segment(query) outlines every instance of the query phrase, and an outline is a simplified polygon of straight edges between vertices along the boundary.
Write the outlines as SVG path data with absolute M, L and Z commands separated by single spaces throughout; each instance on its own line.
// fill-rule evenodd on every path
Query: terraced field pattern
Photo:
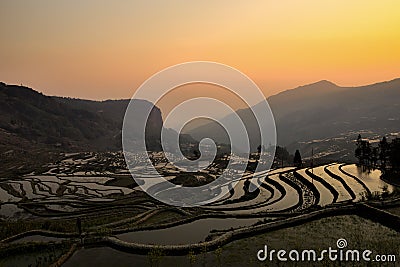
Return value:
M 20 245 L 36 244 L 31 256 L 22 264 L 47 265 L 43 262 L 38 263 L 38 257 L 44 259 L 43 247 L 54 247 L 50 256 L 46 256 L 46 263 L 68 254 L 61 262 L 68 266 L 68 258 L 72 256 L 72 262 L 78 250 L 80 258 L 90 246 L 110 247 L 114 249 L 128 251 L 136 255 L 152 255 L 152 248 L 163 245 L 165 253 L 173 250 L 178 254 L 187 254 L 191 249 L 197 254 L 202 244 L 209 244 L 211 249 L 237 238 L 225 237 L 230 233 L 234 236 L 257 229 L 272 227 L 287 227 L 277 224 L 283 221 L 290 220 L 315 212 L 349 207 L 370 200 L 383 201 L 385 196 L 395 195 L 398 189 L 380 179 L 380 170 L 366 171 L 354 164 L 335 163 L 311 168 L 300 168 L 288 167 L 253 173 L 248 173 L 236 181 L 236 187 L 228 186 L 228 193 L 220 196 L 219 200 L 206 206 L 189 208 L 170 207 L 153 199 L 141 190 L 125 167 L 123 159 L 119 153 L 98 154 L 94 153 L 67 154 L 64 160 L 48 165 L 45 172 L 28 174 L 18 178 L 3 178 L 0 182 L 0 216 L 10 231 L 2 233 L 1 242 L 10 252 L 1 263 L 6 267 L 15 264 L 14 248 Z M 161 171 L 169 179 L 173 179 L 179 172 L 168 164 L 159 164 Z M 24 225 L 23 229 L 13 229 L 13 222 L 28 222 L 30 225 Z M 218 171 L 211 166 L 205 172 L 212 177 L 216 177 Z M 76 225 L 77 217 L 81 221 L 82 227 L 80 235 Z M 162 187 L 152 189 L 161 194 L 174 192 L 164 192 Z M 146 175 L 146 169 L 136 169 L 135 173 Z M 253 190 L 252 184 L 259 184 L 260 188 Z

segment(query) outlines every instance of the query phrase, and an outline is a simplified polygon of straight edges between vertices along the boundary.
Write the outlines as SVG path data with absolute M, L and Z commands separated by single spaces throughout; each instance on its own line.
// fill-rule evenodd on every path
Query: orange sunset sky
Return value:
M 166 67 L 187 61 L 202 60 L 220 62 L 239 69 L 255 81 L 267 96 L 283 90 L 324 79 L 329 80 L 343 86 L 362 85 L 400 77 L 400 0 L 334 0 L 226 1 L 104 1 L 39 0 L 35 1 L 1 0 L 0 5 L 0 81 L 13 84 L 22 84 L 36 89 L 48 95 L 57 95 L 93 99 L 115 99 L 131 97 L 135 89 L 148 77 Z

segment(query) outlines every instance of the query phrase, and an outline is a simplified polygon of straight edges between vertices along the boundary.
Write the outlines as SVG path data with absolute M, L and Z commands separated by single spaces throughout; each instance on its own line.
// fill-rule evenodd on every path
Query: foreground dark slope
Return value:
M 288 146 L 292 150 L 296 148 L 301 148 L 308 154 L 313 146 L 320 147 L 319 151 L 329 150 L 332 145 L 337 146 L 336 150 L 343 152 L 334 157 L 344 157 L 351 158 L 354 145 L 351 141 L 357 137 L 358 132 L 363 132 L 370 136 L 379 135 L 400 131 L 400 79 L 360 87 L 340 87 L 328 81 L 322 81 L 283 92 L 267 98 L 272 110 L 276 121 L 278 141 L 280 145 Z M 207 136 L 216 138 L 218 142 L 228 142 L 217 125 L 209 124 L 194 129 L 187 133 L 199 140 Z M 249 131 L 253 151 L 258 146 L 259 141 L 256 123 L 249 109 L 244 109 L 237 112 L 244 121 Z M 226 123 L 231 122 L 233 116 L 229 115 L 222 120 Z M 316 139 L 324 139 L 326 144 L 320 140 L 312 143 Z M 256 104 L 255 109 L 261 108 Z

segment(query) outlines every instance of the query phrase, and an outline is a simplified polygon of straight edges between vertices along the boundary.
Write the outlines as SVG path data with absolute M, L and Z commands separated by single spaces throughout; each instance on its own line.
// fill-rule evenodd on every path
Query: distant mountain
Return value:
M 59 147 L 66 150 L 114 150 L 121 149 L 121 130 L 124 116 L 129 100 L 118 100 L 96 101 L 47 96 L 27 87 L 5 84 L 0 82 L 0 130 L 0 134 L 9 137 L 21 138 L 28 141 L 32 144 L 39 144 L 52 147 Z M 143 100 L 136 100 L 135 104 L 142 110 L 152 109 L 147 126 L 146 135 L 149 150 L 160 150 L 160 133 L 163 126 L 161 111 L 150 102 Z M 176 134 L 172 130 L 168 133 Z
M 106 137 L 109 141 L 113 139 L 115 140 L 115 148 L 121 149 L 121 133 L 125 111 L 131 99 L 97 101 L 60 97 L 53 97 L 56 101 L 66 105 L 71 108 L 78 110 L 83 110 L 95 115 L 102 120 L 112 123 L 113 131 L 112 136 Z M 141 111 L 134 115 L 134 121 L 140 121 L 143 113 L 148 110 L 153 110 L 150 114 L 147 126 L 147 132 L 146 134 L 149 150 L 161 150 L 160 139 L 160 133 L 163 126 L 163 122 L 161 112 L 158 107 L 147 101 L 135 99 L 134 105 Z M 139 136 L 139 133 L 135 132 L 133 136 Z
M 358 87 L 340 87 L 328 81 L 322 81 L 282 92 L 267 99 L 275 118 L 277 129 L 278 144 L 286 146 L 291 150 L 299 148 L 309 155 L 312 145 L 321 150 L 332 151 L 331 155 L 348 159 L 352 158 L 353 141 L 360 132 L 371 137 L 400 131 L 400 78 L 391 81 Z M 228 142 L 226 135 L 216 123 L 210 123 L 190 130 L 187 133 L 197 140 L 207 137 L 213 138 L 220 143 Z M 249 109 L 243 109 L 236 112 L 244 121 L 250 135 L 250 140 L 253 151 L 259 144 L 259 134 L 254 117 Z M 222 119 L 223 123 L 230 123 L 233 119 L 233 115 L 229 115 Z M 255 110 L 260 109 L 261 105 L 255 105 Z
M 291 153 L 300 148 L 303 158 L 310 157 L 312 147 L 317 155 L 334 159 L 347 160 L 353 159 L 354 141 L 359 133 L 373 141 L 385 134 L 400 132 L 400 79 L 359 87 L 341 87 L 327 81 L 322 81 L 282 92 L 267 99 L 274 114 L 277 128 L 278 144 L 286 146 Z M 62 150 L 121 150 L 121 131 L 124 114 L 130 100 L 116 100 L 98 101 L 46 96 L 30 88 L 0 83 L 0 146 L 4 145 L 9 150 L 19 144 L 26 149 L 30 145 L 49 147 L 58 147 Z M 189 128 L 185 135 L 180 135 L 181 142 L 195 143 L 191 136 L 198 140 L 209 137 L 220 143 L 229 143 L 228 137 L 222 127 L 217 124 L 203 122 L 202 126 Z M 143 100 L 135 100 L 144 111 L 152 107 L 153 111 L 150 117 L 148 145 L 151 150 L 161 150 L 159 134 L 163 126 L 161 111 L 151 103 Z M 248 108 L 236 111 L 243 120 L 250 134 L 250 142 L 253 152 L 260 143 L 255 119 Z M 177 132 L 168 129 L 169 139 L 176 139 Z M 225 123 L 231 123 L 234 115 L 229 115 L 221 120 Z M 260 109 L 261 105 L 255 105 L 254 109 Z

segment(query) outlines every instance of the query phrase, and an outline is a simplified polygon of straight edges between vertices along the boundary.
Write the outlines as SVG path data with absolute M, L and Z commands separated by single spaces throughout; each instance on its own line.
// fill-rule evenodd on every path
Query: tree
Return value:
M 368 166 L 371 165 L 372 150 L 371 147 L 370 143 L 367 141 L 362 141 L 362 156 L 363 164 Z
M 360 134 L 359 134 L 356 142 L 355 157 L 359 160 L 359 164 L 362 165 L 369 165 L 371 164 L 373 160 L 372 161 L 373 152 L 370 143 L 366 140 L 364 140 L 362 139 Z
M 286 148 L 284 147 L 277 146 L 276 148 L 275 155 L 276 160 L 280 161 L 281 163 L 281 167 L 283 167 L 283 163 L 286 162 L 288 162 L 290 155 Z
M 392 172 L 397 173 L 400 171 L 400 138 L 394 138 L 390 144 L 389 158 L 390 163 Z
M 356 143 L 355 156 L 358 160 L 360 165 L 361 163 L 362 165 L 362 138 L 360 134 L 359 133 Z
M 296 150 L 294 157 L 294 158 L 293 162 L 295 166 L 299 168 L 302 167 L 302 160 L 299 150 Z
M 384 136 L 377 147 L 373 147 L 367 140 L 363 140 L 359 137 L 357 140 L 357 147 L 355 151 L 355 154 L 359 161 L 364 167 L 369 166 L 376 167 L 378 160 L 380 160 L 382 173 L 388 179 L 396 179 L 399 177 L 400 169 L 400 138 L 395 138 L 389 143 Z
M 379 143 L 379 159 L 381 164 L 381 168 L 384 169 L 386 169 L 386 165 L 388 154 L 389 145 L 385 136 L 384 136 L 380 142 Z
M 374 168 L 377 164 L 377 163 L 379 156 L 379 149 L 378 147 L 374 147 L 372 150 L 371 158 L 371 162 Z

